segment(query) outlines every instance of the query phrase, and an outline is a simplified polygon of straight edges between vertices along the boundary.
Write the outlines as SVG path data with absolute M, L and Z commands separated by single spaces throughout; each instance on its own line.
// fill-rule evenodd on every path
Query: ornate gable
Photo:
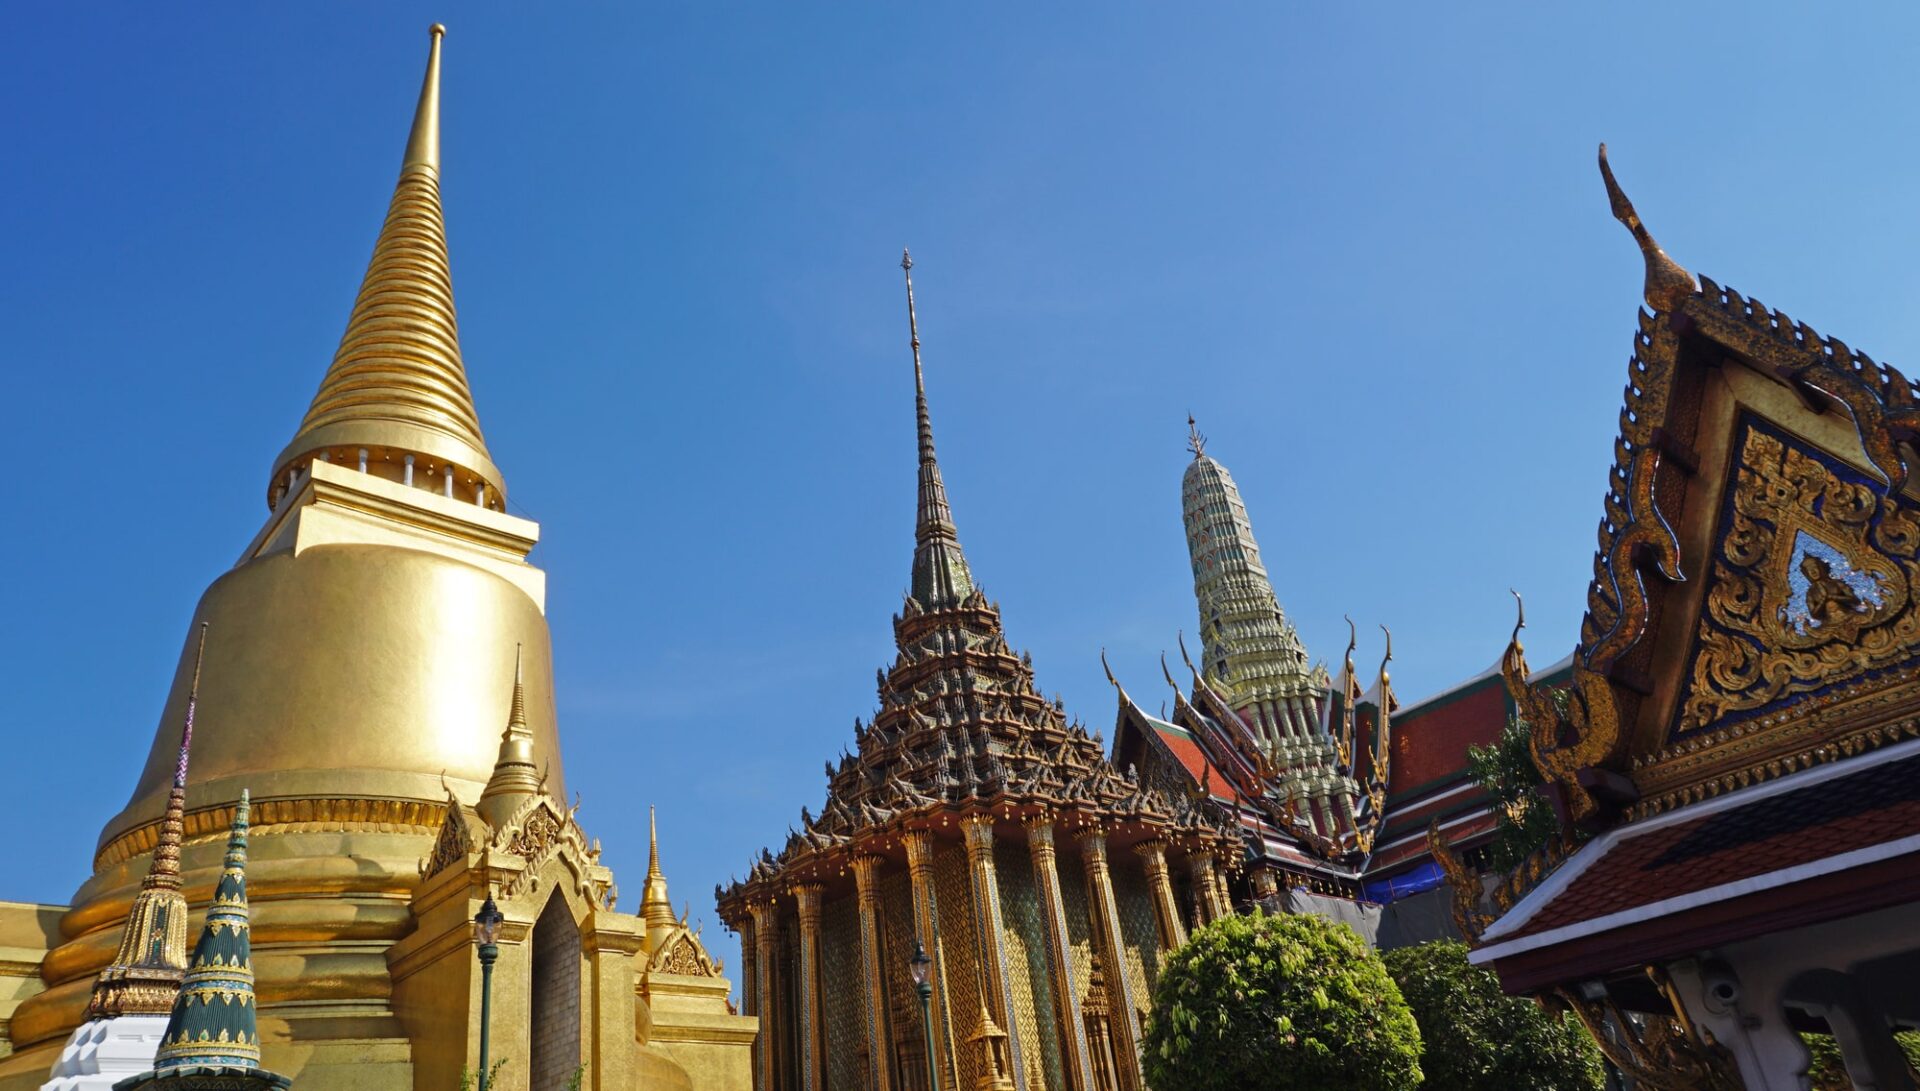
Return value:
M 1517 626 L 1502 671 L 1520 715 L 1532 725 L 1532 751 L 1564 820 L 1591 832 L 1913 735 L 1920 694 L 1920 625 L 1912 591 L 1920 574 L 1920 514 L 1908 485 L 1920 405 L 1900 373 L 1706 278 L 1695 279 L 1659 249 L 1614 179 L 1602 148 L 1600 164 L 1616 216 L 1632 231 L 1645 257 L 1647 309 L 1640 316 L 1585 616 L 1565 697 L 1529 684 Z M 1537 877 L 1551 868 L 1549 859 L 1522 870 Z M 1510 884 L 1509 897 L 1528 885 L 1523 875 Z

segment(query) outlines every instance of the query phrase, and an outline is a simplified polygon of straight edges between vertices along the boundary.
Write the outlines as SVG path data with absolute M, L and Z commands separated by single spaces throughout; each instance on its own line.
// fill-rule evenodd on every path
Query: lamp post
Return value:
M 477 952 L 482 971 L 482 985 L 478 1082 L 480 1091 L 489 1091 L 491 1081 L 489 1067 L 489 1044 L 491 981 L 493 967 L 498 955 L 496 941 L 504 918 L 490 894 L 474 918 L 478 943 Z
M 927 954 L 920 940 L 916 937 L 913 955 L 909 961 L 910 974 L 917 993 L 922 1011 L 925 1048 L 928 1071 L 928 1091 L 938 1091 L 939 1084 L 935 1048 L 935 1039 L 930 1016 L 930 999 L 933 992 L 930 977 L 933 961 Z

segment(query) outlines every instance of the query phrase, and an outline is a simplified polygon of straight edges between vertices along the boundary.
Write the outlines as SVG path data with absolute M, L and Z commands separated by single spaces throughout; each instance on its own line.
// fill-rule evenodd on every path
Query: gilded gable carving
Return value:
M 1920 517 L 1864 476 L 1751 420 L 1745 423 L 1675 731 L 1681 736 L 1910 658 L 1920 635 L 1920 612 L 1914 609 L 1912 590 L 1920 576 Z

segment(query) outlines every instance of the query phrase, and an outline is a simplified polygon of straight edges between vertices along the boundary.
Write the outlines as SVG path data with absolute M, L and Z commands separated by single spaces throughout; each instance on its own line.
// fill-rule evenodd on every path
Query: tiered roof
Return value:
M 826 765 L 828 792 L 819 814 L 802 807 L 799 823 L 778 852 L 764 850 L 743 882 L 715 894 L 726 904 L 760 883 L 835 875 L 847 851 L 877 851 L 885 833 L 931 824 L 958 812 L 983 809 L 1005 819 L 1055 812 L 1069 823 L 1118 823 L 1144 836 L 1153 830 L 1171 830 L 1207 847 L 1232 844 L 1225 814 L 1145 786 L 1107 761 L 1100 738 L 1068 719 L 1060 702 L 1043 697 L 1035 686 L 1031 657 L 1010 648 L 997 605 L 975 584 L 960 544 L 935 453 L 911 292 L 911 259 L 906 259 L 910 328 L 914 357 L 919 457 L 919 480 L 912 582 L 894 622 L 895 661 L 877 674 L 878 709 L 869 722 L 854 722 L 854 747 Z

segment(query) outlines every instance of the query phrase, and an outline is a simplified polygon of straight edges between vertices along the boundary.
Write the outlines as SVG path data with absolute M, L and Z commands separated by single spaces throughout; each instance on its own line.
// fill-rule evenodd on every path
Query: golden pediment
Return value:
M 1914 656 L 1920 625 L 1912 589 L 1920 579 L 1920 521 L 1913 509 L 1855 470 L 1751 417 L 1741 423 L 1725 521 L 1715 542 L 1708 584 L 1670 742 L 1761 712 L 1788 712 L 1794 697 L 1826 689 Z

